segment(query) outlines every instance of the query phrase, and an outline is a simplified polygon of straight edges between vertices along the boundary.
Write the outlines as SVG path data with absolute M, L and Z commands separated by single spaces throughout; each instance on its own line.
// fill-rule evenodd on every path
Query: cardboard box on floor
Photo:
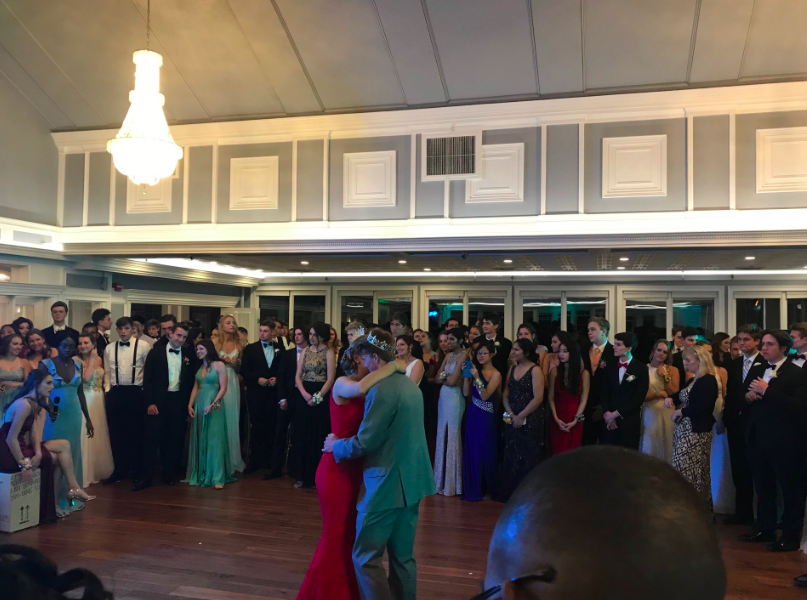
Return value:
M 21 472 L 12 474 L 0 473 L 0 531 L 10 533 L 25 529 L 39 524 L 40 505 L 40 469 L 33 469 L 27 478 Z

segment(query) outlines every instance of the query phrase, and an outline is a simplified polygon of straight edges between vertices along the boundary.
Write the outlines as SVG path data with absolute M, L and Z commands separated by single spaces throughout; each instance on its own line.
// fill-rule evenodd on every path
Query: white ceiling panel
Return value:
M 447 101 L 428 28 L 421 0 L 374 0 L 376 5 L 401 83 L 404 89 L 407 105 L 415 105 L 439 103 Z
M 266 0 L 228 0 L 260 63 L 266 73 L 288 114 L 296 114 L 318 112 L 323 108 L 320 104 L 272 3 Z
M 571 93 L 583 91 L 583 74 L 581 5 L 577 2 L 570 2 L 566 0 L 531 0 L 536 45 L 540 91 L 542 95 Z
M 683 83 L 686 79 L 697 0 L 585 0 L 584 7 L 585 84 L 587 89 L 648 85 Z
M 461 2 L 448 2 L 441 0 L 427 0 L 426 4 L 436 38 L 438 50 L 451 100 L 506 96 L 538 94 L 531 25 L 527 3 L 523 0 L 465 0 Z
M 695 48 L 690 77 L 690 82 L 701 82 L 735 80 L 739 77 L 742 58 L 755 0 L 702 0 L 698 21 Z
M 268 79 L 232 10 L 226 0 L 162 0 L 152 3 L 152 28 L 174 64 L 195 94 L 206 111 L 213 118 L 226 118 L 241 115 L 246 116 L 284 114 L 285 110 Z M 141 14 L 146 15 L 146 0 L 136 0 Z
M 337 3 L 327 0 L 276 0 L 278 5 L 326 110 L 348 109 L 359 107 L 404 106 L 405 100 L 378 17 L 370 0 L 341 0 Z
M 765 0 L 760 2 L 756 2 L 749 32 L 742 70 L 741 77 L 762 77 L 772 75 L 779 75 L 783 76 L 807 73 L 807 4 L 804 0 Z

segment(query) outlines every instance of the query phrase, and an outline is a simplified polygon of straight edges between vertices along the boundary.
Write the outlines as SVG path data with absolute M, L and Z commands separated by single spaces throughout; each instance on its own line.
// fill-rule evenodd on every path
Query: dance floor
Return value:
M 264 482 L 253 474 L 219 492 L 180 485 L 172 487 L 159 486 L 134 494 L 126 483 L 89 488 L 99 497 L 83 510 L 54 525 L 33 528 L 13 535 L 0 534 L 0 541 L 37 546 L 64 568 L 84 566 L 98 574 L 119 600 L 254 600 L 293 599 L 304 575 L 320 534 L 320 519 L 316 492 L 295 489 L 287 479 Z M 429 497 L 422 506 L 416 548 L 418 563 L 418 598 L 425 600 L 466 600 L 477 593 L 484 570 L 489 537 L 502 505 L 492 502 L 469 504 L 455 498 Z M 792 588 L 792 577 L 807 570 L 807 555 L 800 552 L 773 555 L 760 546 L 735 541 L 742 528 L 718 527 L 729 575 L 729 600 L 807 598 L 807 591 Z

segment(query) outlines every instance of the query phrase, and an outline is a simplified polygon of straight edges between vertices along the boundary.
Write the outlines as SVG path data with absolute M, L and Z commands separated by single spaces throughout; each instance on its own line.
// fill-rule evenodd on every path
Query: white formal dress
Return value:
M 640 447 L 642 453 L 651 455 L 670 464 L 672 460 L 672 455 L 674 424 L 670 418 L 674 410 L 665 408 L 663 399 L 654 399 L 645 402 L 642 409 L 642 435 Z M 648 364 L 648 370 L 650 383 L 649 392 L 658 392 L 665 391 L 664 381 L 655 368 Z

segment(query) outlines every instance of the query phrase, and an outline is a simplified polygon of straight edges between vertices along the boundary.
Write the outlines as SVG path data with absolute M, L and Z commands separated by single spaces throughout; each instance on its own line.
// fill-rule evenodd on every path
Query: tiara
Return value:
M 378 348 L 383 351 L 392 353 L 395 349 L 393 345 L 378 338 L 371 334 L 369 334 L 367 339 L 370 344 Z

